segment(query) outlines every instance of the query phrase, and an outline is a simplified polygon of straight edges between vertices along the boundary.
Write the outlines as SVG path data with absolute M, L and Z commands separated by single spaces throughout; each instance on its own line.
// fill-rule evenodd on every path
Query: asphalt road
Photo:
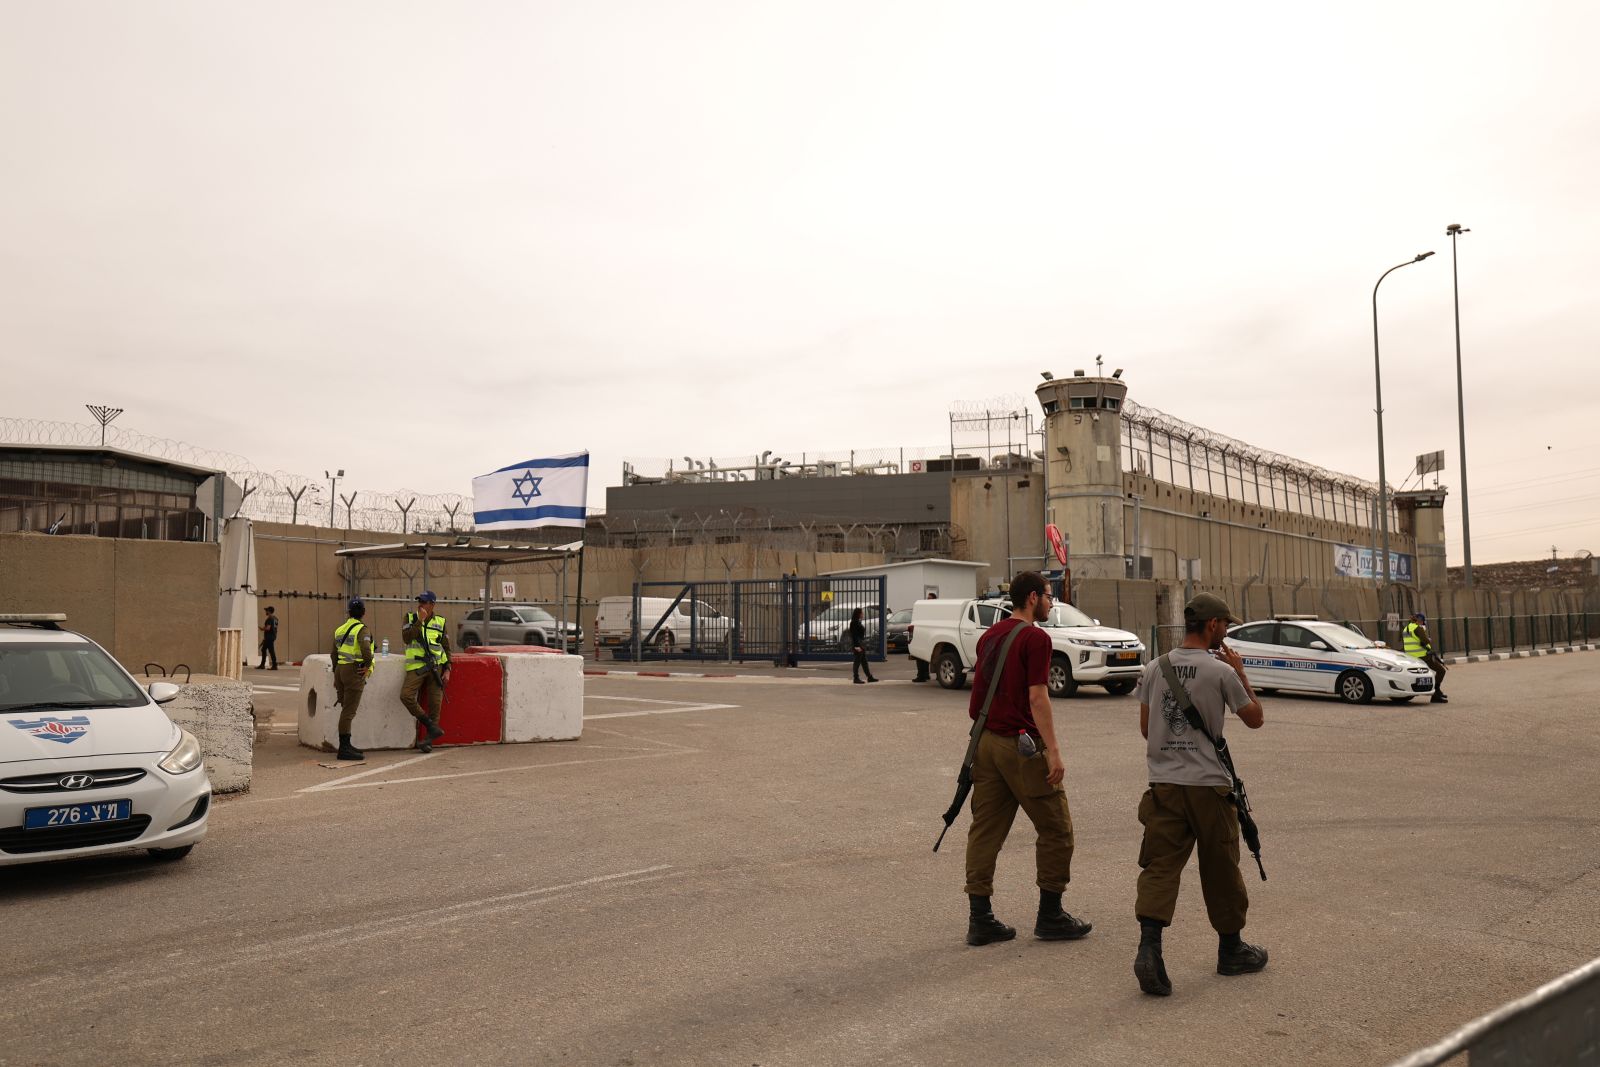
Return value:
M 1010 945 L 965 947 L 961 820 L 938 856 L 930 850 L 964 744 L 966 696 L 911 683 L 902 657 L 879 686 L 850 686 L 836 668 L 793 680 L 589 678 L 582 741 L 378 755 L 356 771 L 329 771 L 285 735 L 259 747 L 255 790 L 215 807 L 210 836 L 180 865 L 158 866 L 137 855 L 4 870 L 0 1064 L 975 1064 L 1383 1064 L 1600 953 L 1600 818 L 1595 809 L 1594 653 L 1454 668 L 1449 705 L 1347 707 L 1326 699 L 1269 699 L 1263 731 L 1229 730 L 1263 827 L 1268 883 L 1247 872 L 1253 902 L 1248 937 L 1269 947 L 1273 962 L 1261 975 L 1220 978 L 1192 864 L 1166 952 L 1176 994 L 1165 1001 L 1140 995 L 1130 971 L 1137 935 L 1132 908 L 1143 770 L 1135 701 L 1092 690 L 1055 706 L 1068 749 L 1068 787 L 1079 840 L 1066 907 L 1096 924 L 1084 942 L 1043 944 L 1027 936 L 1033 907 L 1031 828 L 1022 820 L 1002 858 L 996 910 L 1024 932 Z

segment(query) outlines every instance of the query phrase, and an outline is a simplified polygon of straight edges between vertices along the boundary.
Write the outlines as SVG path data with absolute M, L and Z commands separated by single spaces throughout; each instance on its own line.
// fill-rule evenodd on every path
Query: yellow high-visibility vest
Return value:
M 1418 634 L 1418 624 L 1410 621 L 1403 630 L 1403 650 L 1409 656 L 1420 659 L 1425 658 L 1427 653 Z
M 441 643 L 441 638 L 447 633 L 445 620 L 440 615 L 435 615 L 422 626 L 422 639 L 428 642 L 428 651 L 436 669 L 442 669 L 449 661 L 449 655 Z M 426 659 L 421 641 L 412 641 L 407 644 L 406 655 L 406 668 L 407 672 L 424 669 L 426 665 Z
M 360 636 L 365 624 L 361 620 L 351 618 L 336 629 L 334 636 L 336 648 L 336 665 L 359 664 L 365 662 L 360 647 Z

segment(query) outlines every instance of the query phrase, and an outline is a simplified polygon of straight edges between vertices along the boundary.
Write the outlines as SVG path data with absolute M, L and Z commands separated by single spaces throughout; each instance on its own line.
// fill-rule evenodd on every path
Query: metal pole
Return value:
M 1458 406 L 1458 430 L 1460 451 L 1464 574 L 1465 587 L 1473 587 L 1473 576 L 1470 540 L 1470 519 L 1468 501 L 1467 464 L 1465 437 L 1463 378 L 1462 370 L 1459 295 L 1456 254 L 1456 240 L 1460 233 L 1471 232 L 1454 223 L 1446 228 L 1452 242 L 1452 280 L 1454 300 L 1454 313 Z
M 485 647 L 492 646 L 492 576 L 495 565 L 489 561 L 485 566 L 485 571 L 482 606 L 482 626 L 480 636 L 480 642 Z
M 1383 599 L 1388 593 L 1391 577 L 1390 571 L 1388 511 L 1388 501 L 1383 429 L 1383 409 L 1381 397 L 1381 364 L 1380 360 L 1377 303 L 1378 288 L 1389 274 L 1400 268 L 1423 260 L 1434 253 L 1428 252 L 1417 255 L 1413 259 L 1390 268 L 1381 275 L 1375 284 L 1372 297 L 1378 458 L 1379 462 L 1379 516 L 1382 540 L 1381 578 L 1379 602 L 1380 615 L 1383 613 Z

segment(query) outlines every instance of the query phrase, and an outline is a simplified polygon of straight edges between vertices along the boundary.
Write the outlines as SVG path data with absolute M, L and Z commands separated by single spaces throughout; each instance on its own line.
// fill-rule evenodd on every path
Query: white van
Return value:
M 684 599 L 668 614 L 674 598 L 662 597 L 640 597 L 639 601 L 642 620 L 641 642 L 660 621 L 660 626 L 648 647 L 661 653 L 693 647 L 702 650 L 721 649 L 725 644 L 733 621 L 704 601 Z M 633 614 L 634 598 L 630 596 L 612 596 L 600 598 L 595 624 L 597 650 L 613 649 L 614 658 L 622 659 L 631 655 L 635 633 Z

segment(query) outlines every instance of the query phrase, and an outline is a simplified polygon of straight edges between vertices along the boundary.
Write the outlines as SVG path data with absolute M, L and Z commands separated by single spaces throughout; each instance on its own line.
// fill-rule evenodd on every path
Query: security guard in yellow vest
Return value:
M 1403 648 L 1407 655 L 1421 660 L 1434 672 L 1435 678 L 1434 692 L 1431 698 L 1431 703 L 1447 703 L 1448 699 L 1442 691 L 1442 685 L 1447 669 L 1441 658 L 1435 652 L 1426 626 L 1427 618 L 1424 612 L 1418 611 L 1411 614 L 1411 620 L 1403 629 Z
M 407 710 L 426 731 L 426 736 L 418 742 L 418 749 L 425 753 L 432 751 L 432 742 L 445 735 L 439 724 L 444 689 L 449 677 L 449 640 L 446 621 L 435 612 L 436 596 L 432 591 L 425 591 L 416 597 L 417 612 L 408 613 L 402 636 L 406 643 L 406 678 L 402 688 L 401 699 Z
M 353 746 L 351 739 L 352 727 L 367 680 L 373 669 L 372 639 L 363 619 L 365 611 L 364 602 L 359 598 L 352 598 L 347 607 L 349 618 L 334 631 L 332 656 L 336 701 L 342 708 L 338 727 L 339 741 L 337 760 L 363 760 L 365 754 Z

